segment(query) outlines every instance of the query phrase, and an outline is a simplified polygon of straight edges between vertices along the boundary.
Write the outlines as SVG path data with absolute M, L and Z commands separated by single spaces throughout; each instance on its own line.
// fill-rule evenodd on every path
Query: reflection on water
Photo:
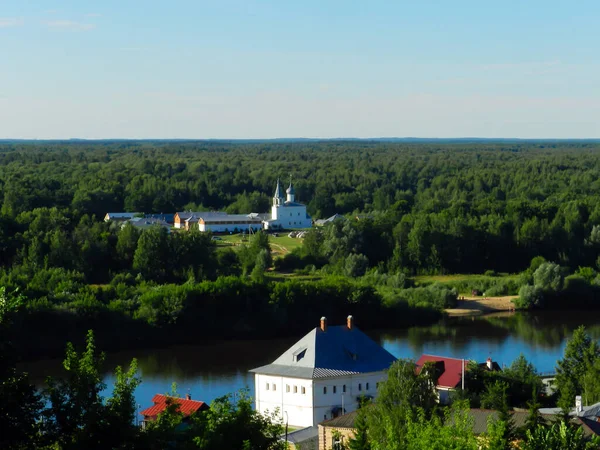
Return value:
M 593 338 L 600 339 L 600 312 L 557 312 L 533 314 L 517 313 L 470 318 L 447 318 L 434 325 L 400 330 L 383 330 L 368 333 L 396 357 L 417 359 L 422 353 L 434 354 L 482 361 L 489 357 L 503 365 L 508 365 L 522 352 L 542 372 L 553 372 L 557 360 L 562 356 L 566 339 L 578 325 L 584 324 Z M 145 408 L 154 394 L 169 392 L 172 382 L 177 382 L 180 395 L 189 392 L 194 398 L 209 402 L 218 397 L 245 387 L 253 393 L 253 376 L 248 373 L 249 369 L 271 362 L 297 340 L 298 336 L 294 338 L 248 341 L 230 341 L 192 346 L 179 346 L 166 349 L 152 349 L 121 352 L 107 355 L 105 381 L 110 387 L 114 380 L 111 374 L 117 365 L 126 365 L 133 357 L 137 358 L 143 382 L 136 392 L 137 401 Z M 46 376 L 58 376 L 63 372 L 60 359 L 23 364 L 22 369 L 28 371 L 34 383 L 41 387 Z

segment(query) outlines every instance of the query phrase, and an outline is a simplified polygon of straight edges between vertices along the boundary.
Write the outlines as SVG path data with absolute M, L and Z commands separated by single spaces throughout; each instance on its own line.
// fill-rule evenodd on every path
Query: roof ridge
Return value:
M 473 359 L 465 358 L 461 358 L 449 357 L 438 355 L 429 354 L 423 353 L 420 357 L 427 356 L 438 358 L 453 360 L 460 361 L 464 360 L 466 361 L 470 361 Z

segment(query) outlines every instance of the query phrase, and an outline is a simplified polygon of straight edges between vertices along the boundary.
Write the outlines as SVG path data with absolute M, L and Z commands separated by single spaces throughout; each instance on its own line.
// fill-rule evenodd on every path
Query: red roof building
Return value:
M 208 409 L 209 407 L 205 402 L 192 400 L 189 394 L 184 398 L 172 397 L 161 394 L 156 394 L 152 399 L 153 405 L 139 413 L 144 417 L 143 422 L 156 420 L 157 416 L 167 408 L 167 399 L 171 400 L 179 405 L 179 410 L 186 418 L 197 411 L 202 411 Z
M 462 386 L 463 364 L 465 372 L 469 361 L 454 358 L 450 358 L 430 355 L 422 355 L 416 363 L 417 367 L 417 372 L 420 372 L 423 367 L 426 363 L 432 363 L 435 368 L 436 375 L 438 378 L 436 389 L 438 393 L 440 403 L 447 403 L 449 400 L 449 391 L 459 388 Z
M 417 372 L 420 372 L 424 364 L 430 362 L 435 365 L 438 376 L 438 382 L 437 386 L 443 388 L 452 389 L 458 387 L 462 383 L 463 363 L 465 370 L 468 363 L 468 361 L 459 359 L 428 355 L 422 355 L 416 363 L 417 367 Z

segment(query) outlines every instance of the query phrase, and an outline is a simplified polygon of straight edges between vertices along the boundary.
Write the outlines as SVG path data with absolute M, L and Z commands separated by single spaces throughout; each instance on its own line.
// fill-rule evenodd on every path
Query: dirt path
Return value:
M 271 248 L 272 246 L 274 256 L 281 254 L 282 256 L 287 254 L 290 251 L 288 249 L 281 245 L 280 244 L 270 243 Z
M 444 310 L 451 316 L 472 315 L 477 315 L 485 313 L 504 311 L 511 311 L 515 309 L 512 300 L 518 297 L 516 296 L 486 297 L 470 297 L 464 296 L 462 300 L 458 300 L 456 307 Z

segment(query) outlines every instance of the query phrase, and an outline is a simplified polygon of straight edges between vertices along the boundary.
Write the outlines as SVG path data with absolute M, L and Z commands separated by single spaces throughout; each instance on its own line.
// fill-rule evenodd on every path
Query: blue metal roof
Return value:
M 345 326 L 332 326 L 323 331 L 318 327 L 311 331 L 291 347 L 272 363 L 252 370 L 252 372 L 302 378 L 323 378 L 362 373 L 378 372 L 389 368 L 396 358 L 361 331 L 354 326 L 351 330 Z
M 141 213 L 133 212 L 110 212 L 106 215 L 110 218 L 133 218 L 136 214 L 140 214 Z

